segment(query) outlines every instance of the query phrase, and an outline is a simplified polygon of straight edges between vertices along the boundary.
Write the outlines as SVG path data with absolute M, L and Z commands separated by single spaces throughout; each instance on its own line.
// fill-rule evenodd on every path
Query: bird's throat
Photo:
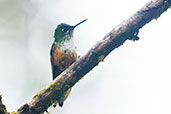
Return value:
M 56 44 L 56 47 L 60 49 L 60 50 L 73 52 L 74 54 L 77 50 L 76 51 L 76 47 L 74 43 L 73 38 L 69 38 L 71 39 L 67 39 L 61 42 Z

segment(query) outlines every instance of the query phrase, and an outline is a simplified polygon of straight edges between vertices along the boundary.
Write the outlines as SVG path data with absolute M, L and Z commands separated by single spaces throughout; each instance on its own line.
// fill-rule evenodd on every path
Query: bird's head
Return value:
M 85 20 L 84 20 L 73 26 L 63 23 L 59 24 L 55 30 L 55 32 L 54 37 L 56 42 L 61 42 L 67 40 L 69 40 L 72 36 L 73 38 L 73 32 L 75 28 L 76 27 L 87 20 L 86 18 Z

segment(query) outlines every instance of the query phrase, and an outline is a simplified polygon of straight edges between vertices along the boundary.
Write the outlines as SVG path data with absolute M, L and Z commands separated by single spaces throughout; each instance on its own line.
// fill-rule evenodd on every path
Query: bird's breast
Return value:
M 54 65 L 59 67 L 61 71 L 62 70 L 63 70 L 70 66 L 71 64 L 77 60 L 77 53 L 75 52 L 70 51 L 72 50 L 65 49 L 67 50 L 62 50 L 58 48 L 57 47 L 54 51 L 53 57 L 54 59 Z

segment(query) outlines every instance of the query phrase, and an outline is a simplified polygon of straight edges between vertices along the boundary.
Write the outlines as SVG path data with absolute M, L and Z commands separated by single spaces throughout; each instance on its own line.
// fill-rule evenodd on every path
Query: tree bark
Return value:
M 138 40 L 138 32 L 144 25 L 148 23 L 153 19 L 157 19 L 162 13 L 168 9 L 171 4 L 171 0 L 153 0 L 149 2 L 132 16 L 126 20 L 124 21 L 116 27 L 110 32 L 100 41 L 94 46 L 84 55 L 80 58 L 67 69 L 63 72 L 46 88 L 42 90 L 32 98 L 32 100 L 24 105 L 17 110 L 18 114 L 40 114 L 47 110 L 49 106 L 51 106 L 54 102 L 58 100 L 63 93 L 73 86 L 77 82 L 87 73 L 100 63 L 99 62 L 103 61 L 106 56 L 113 50 L 117 48 L 122 45 L 127 40 Z
M 2 95 L 0 93 L 0 114 L 9 114 L 6 109 L 6 106 L 3 104 L 2 99 Z

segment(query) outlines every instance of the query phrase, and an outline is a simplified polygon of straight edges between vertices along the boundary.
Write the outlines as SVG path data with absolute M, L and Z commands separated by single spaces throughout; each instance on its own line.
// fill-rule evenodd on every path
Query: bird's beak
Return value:
M 84 22 L 88 20 L 86 19 L 73 26 L 73 29 Z
M 69 31 L 72 37 L 73 33 L 73 32 L 75 28 L 76 27 L 86 21 L 88 20 L 86 19 L 84 20 L 73 26 L 72 25 Z

